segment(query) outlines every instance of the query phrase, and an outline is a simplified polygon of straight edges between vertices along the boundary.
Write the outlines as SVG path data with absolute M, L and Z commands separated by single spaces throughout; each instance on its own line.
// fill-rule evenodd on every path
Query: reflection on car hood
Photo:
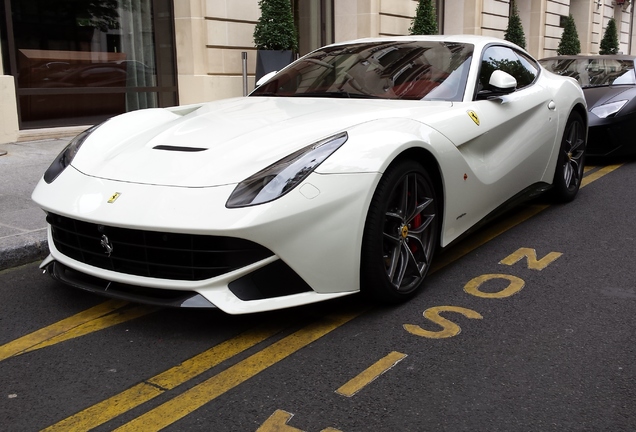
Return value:
M 636 88 L 633 86 L 604 86 L 602 87 L 591 87 L 583 88 L 584 95 L 588 106 L 588 111 L 595 107 L 617 100 L 626 99 L 631 99 Z M 626 97 L 618 96 L 626 92 L 629 92 L 633 94 L 625 95 Z
M 179 110 L 157 109 L 135 111 L 112 119 L 96 130 L 85 142 L 72 164 L 76 169 L 90 176 L 121 181 L 149 184 L 192 187 L 201 187 L 237 183 L 295 151 L 335 133 L 375 119 L 395 117 L 411 117 L 422 120 L 429 113 L 437 114 L 453 107 L 451 102 L 442 102 L 336 99 L 246 97 L 207 103 L 197 108 Z

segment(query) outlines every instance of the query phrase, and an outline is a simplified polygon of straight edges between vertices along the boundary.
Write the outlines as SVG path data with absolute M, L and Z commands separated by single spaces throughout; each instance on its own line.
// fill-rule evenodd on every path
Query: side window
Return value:
M 487 88 L 491 74 L 496 70 L 501 70 L 510 74 L 517 80 L 517 89 L 523 88 L 533 83 L 537 76 L 539 70 L 534 61 L 522 54 L 516 52 L 511 48 L 499 46 L 493 46 L 486 49 L 483 54 L 479 78 L 478 89 L 482 89 Z
M 528 79 L 527 83 L 523 86 L 518 85 L 517 89 L 518 88 L 524 87 L 533 83 L 538 75 L 539 68 L 536 61 L 522 53 L 518 52 L 515 52 L 519 60 L 525 71 L 522 73 L 525 78 Z M 519 83 L 519 78 L 515 77 L 518 81 Z

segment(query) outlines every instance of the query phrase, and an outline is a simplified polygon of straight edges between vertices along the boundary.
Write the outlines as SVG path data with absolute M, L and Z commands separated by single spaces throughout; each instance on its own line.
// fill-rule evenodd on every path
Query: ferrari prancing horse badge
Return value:
M 118 199 L 121 194 L 122 193 L 116 192 L 108 199 L 107 203 L 113 203 Z
M 478 127 L 480 124 L 480 123 L 479 119 L 477 115 L 473 110 L 467 112 L 469 116 L 475 123 Z

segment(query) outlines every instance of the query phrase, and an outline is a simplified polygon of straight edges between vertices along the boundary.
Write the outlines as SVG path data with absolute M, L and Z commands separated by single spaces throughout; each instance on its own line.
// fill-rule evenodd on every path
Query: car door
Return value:
M 469 114 L 478 125 L 475 137 L 465 141 L 458 147 L 480 182 L 482 187 L 481 195 L 486 208 L 494 208 L 535 183 L 542 181 L 546 168 L 554 147 L 557 124 L 555 112 L 555 102 L 551 98 L 549 92 L 539 83 L 539 68 L 533 59 L 521 52 L 505 46 L 491 45 L 482 52 L 480 71 L 473 101 L 467 104 Z M 517 81 L 517 86 L 514 92 L 503 96 L 488 98 L 487 93 L 480 91 L 488 89 L 490 77 L 495 70 L 502 70 L 513 76 Z

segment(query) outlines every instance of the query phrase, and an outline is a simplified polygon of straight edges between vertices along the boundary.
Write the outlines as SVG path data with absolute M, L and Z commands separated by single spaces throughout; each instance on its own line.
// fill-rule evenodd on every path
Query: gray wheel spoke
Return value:
M 394 255 L 397 256 L 397 260 L 396 260 L 398 264 L 394 270 L 398 270 L 397 274 L 390 275 L 390 279 L 394 286 L 399 290 L 401 286 L 405 276 L 408 265 L 408 248 L 403 242 L 398 251 L 397 249 L 394 253 Z
M 417 269 L 418 273 L 422 276 L 425 268 L 429 265 L 429 257 L 425 246 L 422 240 L 419 236 L 408 236 L 409 240 L 416 242 L 423 252 L 423 261 L 419 264 L 409 248 L 409 252 L 413 263 Z
M 420 214 L 434 201 L 430 198 L 428 198 L 422 203 L 416 206 L 415 210 L 411 216 L 406 220 L 406 223 L 410 224 L 414 220 L 416 216 Z
M 390 211 L 386 213 L 386 216 L 392 218 L 398 219 L 401 221 L 403 221 L 404 220 L 403 215 Z
M 433 221 L 435 216 L 433 215 L 425 215 L 427 216 L 423 216 L 422 224 L 418 227 L 410 230 L 410 232 L 414 234 L 421 235 L 429 226 Z
M 403 184 L 401 196 L 400 209 L 399 209 L 403 219 L 407 217 L 406 216 L 408 211 L 408 206 L 409 184 L 409 176 L 407 176 L 403 182 Z
M 575 158 L 572 159 L 570 165 L 572 169 L 573 175 L 573 180 L 578 184 L 581 180 L 582 171 L 582 167 L 580 163 L 580 159 L 581 157 L 579 154 L 579 157 L 575 159 Z
M 397 237 L 385 232 L 383 235 L 384 239 L 388 240 L 395 244 L 400 244 L 401 242 L 401 238 Z
M 405 213 L 405 218 L 408 224 L 418 213 L 417 198 L 419 196 L 418 192 L 417 175 L 412 174 L 407 177 L 406 182 L 410 191 L 411 200 L 412 204 L 412 211 L 408 213 Z M 407 202 L 407 209 L 410 207 Z
M 400 262 L 401 255 L 402 243 L 401 239 L 398 239 L 391 251 L 390 258 L 390 264 L 387 270 L 388 275 L 390 280 L 393 281 L 395 276 L 396 269 L 397 269 Z
M 571 184 L 573 177 L 573 172 L 574 170 L 571 163 L 567 162 L 564 168 L 564 174 L 565 184 L 569 187 Z

